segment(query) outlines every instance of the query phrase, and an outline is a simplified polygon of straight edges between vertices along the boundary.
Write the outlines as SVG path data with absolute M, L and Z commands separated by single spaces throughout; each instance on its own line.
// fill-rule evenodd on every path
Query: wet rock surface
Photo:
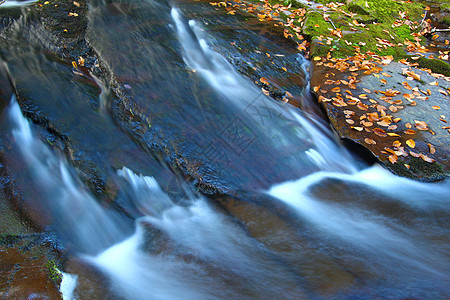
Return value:
M 367 69 L 370 75 L 363 75 L 357 66 L 354 73 L 342 70 L 326 67 L 327 62 L 316 64 L 312 77 L 312 86 L 319 96 L 319 101 L 326 110 L 331 123 L 341 138 L 349 139 L 368 149 L 389 169 L 395 173 L 406 177 L 428 181 L 442 180 L 448 176 L 450 169 L 449 154 L 450 134 L 448 125 L 449 107 L 449 78 L 417 67 L 406 60 L 402 63 L 392 62 L 385 64 L 380 60 L 372 63 Z M 361 57 L 355 63 L 364 62 L 365 58 Z

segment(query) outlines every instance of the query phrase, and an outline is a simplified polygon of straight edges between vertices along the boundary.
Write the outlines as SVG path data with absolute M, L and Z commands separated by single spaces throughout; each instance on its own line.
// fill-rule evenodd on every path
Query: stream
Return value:
M 203 1 L 91 0 L 88 4 L 86 37 L 104 71 L 103 77 L 83 69 L 75 70 L 71 63 L 54 55 L 48 31 L 23 17 L 10 21 L 7 38 L 0 38 L 0 141 L 2 160 L 18 194 L 15 206 L 42 230 L 56 233 L 59 243 L 67 249 L 68 260 L 84 266 L 87 271 L 78 273 L 68 267 L 62 283 L 64 299 L 442 299 L 449 298 L 450 271 L 449 214 L 450 182 L 424 183 L 395 176 L 378 165 L 372 165 L 342 145 L 314 107 L 308 85 L 309 62 L 275 32 L 268 31 L 246 16 L 221 13 Z M 267 68 L 280 87 L 289 88 L 309 109 L 300 109 L 267 96 L 241 71 Z M 99 281 L 83 282 L 83 276 L 103 278 Z M 285 77 L 282 66 L 290 71 Z

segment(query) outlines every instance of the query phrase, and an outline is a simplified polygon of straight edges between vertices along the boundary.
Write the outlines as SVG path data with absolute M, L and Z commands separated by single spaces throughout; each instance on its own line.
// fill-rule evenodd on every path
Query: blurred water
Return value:
M 270 299 L 414 298 L 443 299 L 448 296 L 449 271 L 449 182 L 424 184 L 395 176 L 378 166 L 363 168 L 338 142 L 331 132 L 314 116 L 274 101 L 234 70 L 224 57 L 212 49 L 209 34 L 197 21 L 187 20 L 179 9 L 149 2 L 141 5 L 162 9 L 154 20 L 141 10 L 145 17 L 140 22 L 122 11 L 132 6 L 100 1 L 91 8 L 90 21 L 101 29 L 101 25 L 131 21 L 133 29 L 154 21 L 179 38 L 172 46 L 180 50 L 179 61 L 145 60 L 147 56 L 137 57 L 150 64 L 129 64 L 110 66 L 114 72 L 137 77 L 128 84 L 136 99 L 170 120 L 166 123 L 153 120 L 152 127 L 190 142 L 201 136 L 213 144 L 211 133 L 225 124 L 222 119 L 234 119 L 236 112 L 247 112 L 238 116 L 248 130 L 258 138 L 250 150 L 232 147 L 226 151 L 240 152 L 232 162 L 210 160 L 218 168 L 231 168 L 222 175 L 237 178 L 242 173 L 265 177 L 271 186 L 241 184 L 231 199 L 223 200 L 220 195 L 208 197 L 199 195 L 188 183 L 184 186 L 184 199 L 174 199 L 158 181 L 159 169 L 143 174 L 135 170 L 145 159 L 133 165 L 107 166 L 115 172 L 107 178 L 115 182 L 117 202 L 127 199 L 136 212 L 134 221 L 106 204 L 102 204 L 77 177 L 77 170 L 44 144 L 23 116 L 14 96 L 8 109 L 15 147 L 36 194 L 26 200 L 35 206 L 40 206 L 49 213 L 53 230 L 81 257 L 106 275 L 113 294 L 128 299 Z M 98 104 L 94 105 L 97 121 L 70 130 L 88 131 L 105 118 L 117 121 L 113 112 L 113 96 L 104 80 L 92 77 L 100 90 Z M 125 61 L 127 53 L 157 55 L 150 50 L 160 49 L 160 35 L 146 32 L 145 38 L 157 36 L 155 40 L 141 38 L 134 49 L 129 39 L 117 44 Z M 291 178 L 303 174 L 299 179 L 282 182 L 270 172 L 272 167 Z M 188 95 L 202 92 L 209 101 L 196 106 Z M 185 91 L 185 95 L 177 90 L 193 82 L 203 89 Z M 112 155 L 92 146 L 93 157 Z M 204 114 L 211 119 L 199 127 L 197 114 Z M 173 91 L 172 99 L 161 97 L 158 89 Z M 277 117 L 261 119 L 260 108 Z M 119 30 L 111 30 L 111 41 L 121 36 Z M 101 126 L 93 140 L 107 135 Z M 293 148 L 297 149 L 278 161 L 279 155 Z M 60 71 L 70 79 L 73 71 L 67 68 Z M 62 99 L 59 109 L 75 102 Z M 145 145 L 156 140 L 142 138 L 137 142 Z M 134 74 L 135 70 L 148 75 L 148 80 Z M 250 199 L 249 194 L 258 192 L 265 194 Z M 190 151 L 189 145 L 181 144 L 182 151 Z M 178 113 L 168 117 L 165 111 Z M 298 62 L 307 65 L 301 56 Z M 169 55 L 178 56 L 177 50 Z

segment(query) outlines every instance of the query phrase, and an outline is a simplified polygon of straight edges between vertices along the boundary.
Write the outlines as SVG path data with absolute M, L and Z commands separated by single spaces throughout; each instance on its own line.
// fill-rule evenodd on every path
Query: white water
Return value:
M 23 116 L 19 107 L 13 95 L 9 110 L 9 116 L 14 126 L 13 136 L 20 153 L 25 163 L 25 168 L 32 178 L 34 187 L 37 191 L 35 202 L 39 200 L 45 203 L 40 203 L 45 209 L 50 211 L 54 224 L 54 229 L 62 236 L 70 240 L 76 250 L 88 253 L 95 253 L 126 237 L 123 226 L 115 214 L 104 209 L 81 183 L 69 170 L 65 162 L 53 153 L 36 137 L 32 134 L 29 122 Z M 38 203 L 31 203 L 31 205 L 38 205 Z
M 30 126 L 13 98 L 9 113 L 15 127 L 13 135 L 28 170 L 43 196 L 43 205 L 52 211 L 55 230 L 70 241 L 79 252 L 91 254 L 85 258 L 109 276 L 113 292 L 128 299 L 183 299 L 276 298 L 291 299 L 308 298 L 307 289 L 296 276 L 270 253 L 263 243 L 258 242 L 232 220 L 215 209 L 203 197 L 189 197 L 187 206 L 177 206 L 160 187 L 153 177 L 135 174 L 125 166 L 117 172 L 126 181 L 132 193 L 134 202 L 144 216 L 136 220 L 136 232 L 127 238 L 122 229 L 124 222 L 118 216 L 99 205 L 95 199 L 70 171 L 64 161 L 60 159 L 32 134 Z M 268 193 L 289 205 L 297 214 L 298 219 L 310 225 L 319 243 L 328 243 L 344 254 L 326 253 L 343 261 L 342 269 L 357 274 L 362 269 L 391 288 L 400 290 L 387 295 L 397 297 L 407 286 L 405 282 L 411 281 L 415 289 L 446 285 L 441 283 L 448 281 L 448 245 L 445 241 L 448 232 L 446 228 L 439 229 L 428 212 L 448 213 L 449 184 L 424 184 L 397 177 L 378 167 L 374 167 L 357 172 L 354 161 L 315 123 L 287 108 L 283 108 L 283 114 L 298 123 L 305 134 L 299 136 L 298 143 L 307 135 L 313 146 L 306 153 L 310 160 L 322 170 L 295 181 L 275 185 Z M 202 29 L 191 20 L 188 27 L 175 8 L 172 14 L 186 52 L 185 62 L 230 101 L 235 101 L 234 97 L 240 97 L 235 105 L 241 105 L 239 100 L 260 92 L 234 71 L 224 59 L 208 47 L 206 36 L 199 38 Z M 310 194 L 313 186 L 329 178 L 361 184 L 361 189 L 373 188 L 377 195 L 385 195 L 411 209 L 417 216 L 418 226 L 404 224 L 398 220 L 360 207 L 358 189 L 343 192 L 353 193 L 354 203 L 339 203 L 340 194 L 336 192 L 336 202 L 324 201 Z M 268 242 L 276 244 L 283 232 L 271 231 Z M 289 145 L 292 141 L 278 132 L 275 141 Z M 299 250 L 288 255 L 302 257 L 300 245 Z M 272 109 L 280 110 L 277 104 L 267 104 Z M 361 264 L 351 269 L 353 260 Z M 317 252 L 326 251 L 317 246 Z
M 313 146 L 306 153 L 308 159 L 317 167 L 322 170 L 337 171 L 353 173 L 357 171 L 357 166 L 345 149 L 339 145 L 335 137 L 325 135 L 326 129 L 316 120 L 307 118 L 299 114 L 297 109 L 288 104 L 282 105 L 265 96 L 260 89 L 237 72 L 227 60 L 209 47 L 209 39 L 203 28 L 194 20 L 186 21 L 178 8 L 172 8 L 171 13 L 177 29 L 179 39 L 184 51 L 184 59 L 187 65 L 204 79 L 218 93 L 224 96 L 226 102 L 250 113 L 253 117 L 246 121 L 248 126 L 254 130 L 259 130 L 257 135 L 266 137 L 274 149 L 280 149 L 277 151 L 284 151 L 290 148 L 294 148 L 297 143 L 309 143 Z M 278 116 L 272 120 L 266 120 L 262 123 L 257 116 L 261 110 L 270 111 L 272 116 Z M 292 129 L 293 133 L 286 130 L 287 120 L 295 124 Z M 292 163 L 301 163 L 302 157 Z M 280 118 L 285 120 L 280 122 Z
M 416 182 L 395 176 L 377 165 L 352 175 L 329 172 L 318 172 L 295 181 L 275 185 L 267 192 L 271 195 L 290 205 L 297 212 L 300 217 L 310 223 L 317 230 L 326 235 L 328 239 L 335 239 L 370 257 L 368 262 L 379 267 L 371 271 L 379 276 L 391 280 L 409 282 L 424 281 L 430 284 L 435 280 L 449 281 L 449 265 L 441 262 L 448 262 L 449 244 L 444 242 L 448 236 L 448 228 L 440 228 L 434 224 L 435 218 L 426 214 L 434 212 L 448 216 L 449 212 L 450 189 L 448 183 L 429 184 Z M 363 208 L 358 205 L 358 189 L 369 189 L 373 188 L 373 196 L 376 200 L 378 195 L 385 197 L 391 197 L 419 215 L 412 225 L 406 226 L 396 219 Z M 336 194 L 336 201 L 330 202 L 315 198 L 310 192 L 310 188 L 326 179 L 333 179 L 361 184 L 359 188 L 347 190 L 343 193 L 354 193 L 354 201 L 350 203 L 340 203 L 339 198 L 344 195 Z
M 23 7 L 28 6 L 36 2 L 37 2 L 37 0 L 19 1 L 6 0 L 4 3 L 3 0 L 0 0 L 0 9 L 3 8 L 19 7 Z

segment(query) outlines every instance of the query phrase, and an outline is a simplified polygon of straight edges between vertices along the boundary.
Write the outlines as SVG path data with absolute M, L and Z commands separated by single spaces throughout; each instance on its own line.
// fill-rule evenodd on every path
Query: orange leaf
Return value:
M 393 121 L 395 123 L 399 123 L 397 122 L 401 121 L 401 118 L 394 118 Z
M 414 140 L 410 139 L 406 141 L 406 144 L 411 148 L 415 148 L 415 144 Z
M 416 131 L 411 129 L 408 129 L 403 132 L 406 134 L 410 134 L 411 135 L 416 133 Z
M 399 135 L 395 133 L 386 133 L 390 136 L 397 137 L 399 137 Z
M 389 161 L 393 164 L 395 164 L 396 163 L 398 158 L 397 155 L 393 154 L 392 154 L 390 155 L 389 156 Z
M 331 91 L 336 93 L 340 92 L 340 88 L 338 87 L 334 87 L 336 88 L 331 89 Z
M 261 77 L 260 79 L 260 83 L 261 82 L 264 84 L 268 85 L 270 83 L 268 81 L 265 77 Z
M 384 84 L 387 84 L 387 81 L 384 79 L 380 79 L 380 82 Z
M 351 128 L 361 132 L 363 129 L 363 127 L 351 127 Z
M 434 146 L 430 143 L 426 144 L 428 145 L 430 153 L 433 154 L 437 151 L 435 150 Z
M 435 105 L 437 106 L 432 106 L 432 108 L 436 110 L 440 110 L 441 108 L 442 107 Z
M 379 128 L 374 128 L 373 131 L 375 134 L 381 137 L 386 137 L 387 135 L 385 131 L 383 129 Z
M 363 102 L 358 102 L 357 107 L 362 110 L 367 111 L 368 107 L 367 105 L 362 103 Z
M 400 147 L 401 146 L 401 142 L 399 140 L 395 140 L 397 141 L 394 141 L 392 145 L 395 147 Z

